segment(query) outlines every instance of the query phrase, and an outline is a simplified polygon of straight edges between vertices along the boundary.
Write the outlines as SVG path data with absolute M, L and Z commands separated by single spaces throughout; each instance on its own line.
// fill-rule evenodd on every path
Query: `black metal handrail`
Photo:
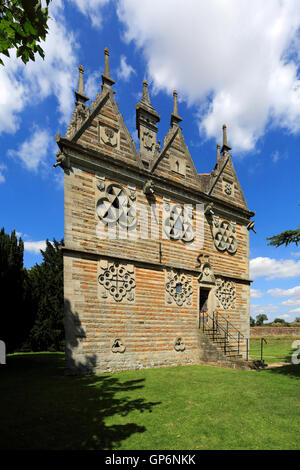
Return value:
M 200 318 L 202 318 L 202 327 L 204 332 L 206 330 L 205 326 L 205 317 L 206 318 L 207 323 L 209 318 L 212 322 L 212 328 L 207 328 L 208 331 L 212 332 L 213 338 L 212 336 L 213 342 L 217 337 L 224 340 L 224 354 L 233 349 L 230 349 L 235 347 L 237 342 L 237 353 L 240 354 L 241 342 L 245 341 L 246 351 L 246 359 L 248 362 L 249 352 L 249 340 L 233 325 L 224 317 L 221 314 L 213 312 L 212 316 L 205 312 L 205 316 Z M 225 327 L 221 324 L 218 318 L 220 317 L 226 322 Z M 230 332 L 230 328 L 236 330 L 237 332 L 236 336 Z M 221 336 L 224 335 L 224 338 Z

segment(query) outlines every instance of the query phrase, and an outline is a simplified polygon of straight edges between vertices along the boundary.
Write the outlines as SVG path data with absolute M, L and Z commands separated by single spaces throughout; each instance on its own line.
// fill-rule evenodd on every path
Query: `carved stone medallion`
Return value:
M 186 275 L 187 274 L 177 272 L 172 270 L 166 272 L 167 281 L 166 282 L 166 300 L 167 304 L 171 304 L 176 303 L 179 307 L 184 305 L 191 306 L 192 304 L 192 293 L 193 295 L 192 281 L 191 277 Z
M 219 302 L 220 306 L 221 306 L 226 310 L 229 308 L 234 308 L 235 304 L 236 294 L 235 284 L 233 282 L 222 279 L 220 279 L 220 278 L 216 280 L 216 289 L 215 293 L 216 297 Z
M 118 184 L 110 184 L 105 188 L 101 182 L 101 186 L 100 186 L 104 194 L 98 201 L 96 211 L 99 218 L 105 225 L 112 227 L 118 224 L 124 229 L 130 229 L 136 227 L 137 219 L 135 207 L 133 203 L 135 199 L 135 190 L 131 189 L 130 191 Z
M 98 279 L 100 287 L 100 296 L 103 300 L 110 298 L 117 302 L 127 301 L 128 302 L 133 302 L 136 283 L 135 282 L 135 277 L 134 266 L 129 264 L 123 264 L 116 262 L 109 262 L 105 260 L 101 260 L 99 267 L 99 273 Z

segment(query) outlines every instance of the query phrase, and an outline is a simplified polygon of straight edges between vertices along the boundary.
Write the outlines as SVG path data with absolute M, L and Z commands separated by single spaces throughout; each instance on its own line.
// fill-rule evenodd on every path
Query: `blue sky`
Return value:
M 260 0 L 213 0 L 206 2 L 179 0 L 65 0 L 52 0 L 49 34 L 43 47 L 47 56 L 25 66 L 12 54 L 0 71 L 0 224 L 8 232 L 15 229 L 25 241 L 25 265 L 29 267 L 42 260 L 39 251 L 47 238 L 60 240 L 64 233 L 63 194 L 63 172 L 52 167 L 57 149 L 54 138 L 57 132 L 64 136 L 74 105 L 74 93 L 78 80 L 78 64 L 85 67 L 85 92 L 92 100 L 100 90 L 101 77 L 104 67 L 104 47 L 109 47 L 111 75 L 115 81 L 116 100 L 129 130 L 136 141 L 135 105 L 140 100 L 143 80 L 147 78 L 152 104 L 161 116 L 158 138 L 162 141 L 169 128 L 173 90 L 177 89 L 183 133 L 198 172 L 211 172 L 216 160 L 216 143 L 221 141 L 222 124 L 226 122 L 233 161 L 250 210 L 256 211 L 256 234 L 250 232 L 250 259 L 252 285 L 251 316 L 265 312 L 270 320 L 279 317 L 291 320 L 300 315 L 300 247 L 294 246 L 275 248 L 267 245 L 266 238 L 287 229 L 299 227 L 300 206 L 299 187 L 300 161 L 300 89 L 299 68 L 300 10 L 298 1 Z

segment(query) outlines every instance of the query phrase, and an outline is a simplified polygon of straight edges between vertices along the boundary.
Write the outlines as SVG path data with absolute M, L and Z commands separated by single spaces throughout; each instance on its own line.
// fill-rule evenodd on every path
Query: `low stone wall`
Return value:
M 300 339 L 300 327 L 266 327 L 262 326 L 260 327 L 251 327 L 250 330 L 250 337 L 276 336 L 299 336 Z

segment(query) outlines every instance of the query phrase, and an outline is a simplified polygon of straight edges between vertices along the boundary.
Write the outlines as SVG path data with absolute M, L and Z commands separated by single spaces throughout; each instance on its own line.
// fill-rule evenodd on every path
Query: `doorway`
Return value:
M 199 329 L 202 323 L 203 322 L 207 323 L 208 319 L 208 312 L 209 314 L 208 308 L 208 304 L 209 298 L 210 288 L 200 287 L 199 298 Z

